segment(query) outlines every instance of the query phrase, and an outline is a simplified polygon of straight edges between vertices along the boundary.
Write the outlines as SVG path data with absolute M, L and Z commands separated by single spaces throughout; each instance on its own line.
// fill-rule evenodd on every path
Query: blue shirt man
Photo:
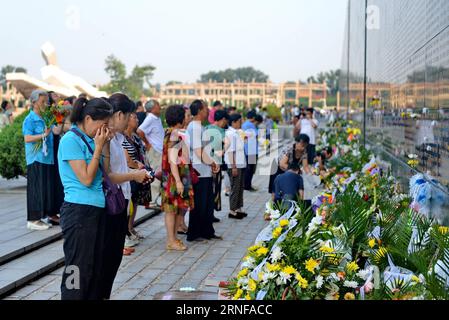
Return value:
M 277 176 L 274 182 L 274 187 L 273 200 L 276 202 L 284 200 L 302 200 L 304 195 L 304 189 L 303 180 L 299 173 L 300 169 L 298 163 L 292 163 L 290 166 L 288 171 L 284 173 Z

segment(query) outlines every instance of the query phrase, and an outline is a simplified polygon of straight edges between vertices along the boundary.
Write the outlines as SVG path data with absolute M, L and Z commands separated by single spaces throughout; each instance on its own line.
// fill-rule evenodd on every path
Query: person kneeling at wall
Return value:
M 304 196 L 304 185 L 303 180 L 300 174 L 300 170 L 298 162 L 294 162 L 289 165 L 288 171 L 284 173 L 277 176 L 274 182 L 274 192 L 272 195 L 274 203 L 282 202 L 285 200 L 303 200 Z

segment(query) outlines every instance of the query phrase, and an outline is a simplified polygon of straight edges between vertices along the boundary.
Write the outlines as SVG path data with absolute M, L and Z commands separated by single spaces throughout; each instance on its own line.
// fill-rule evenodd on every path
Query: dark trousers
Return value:
M 64 240 L 63 247 L 65 262 L 64 272 L 62 276 L 61 291 L 61 300 L 98 300 L 102 298 L 100 280 L 103 269 L 103 251 L 105 228 L 105 220 L 106 216 L 105 209 L 92 206 L 69 203 L 65 202 L 61 208 L 60 227 L 61 225 Z
M 257 156 L 255 155 L 249 155 L 251 156 L 246 155 L 246 159 L 247 165 L 246 169 L 244 171 L 244 189 L 249 191 L 252 187 L 252 180 L 256 170 L 257 162 Z
M 230 209 L 231 211 L 235 211 L 242 208 L 243 206 L 244 181 L 245 177 L 244 179 L 245 171 L 249 169 L 248 168 L 244 169 L 236 169 L 238 170 L 238 174 L 234 177 L 232 173 L 232 170 L 228 170 L 229 178 L 230 176 L 231 189 L 230 198 L 229 196 L 230 202 Z
M 308 160 L 309 165 L 312 165 L 316 156 L 316 145 L 309 144 L 307 148 Z
M 194 193 L 194 209 L 190 211 L 187 241 L 192 241 L 199 238 L 210 239 L 216 234 L 213 226 L 214 210 L 213 183 L 213 177 L 200 178 L 198 183 L 193 185 Z
M 49 216 L 53 216 L 59 213 L 59 208 L 55 208 L 55 195 L 53 187 L 55 179 L 55 174 L 56 166 L 54 165 L 43 164 L 38 162 L 35 162 L 27 166 L 27 221 L 36 221 Z
M 105 241 L 103 255 L 103 264 L 104 266 L 101 279 L 102 299 L 109 299 L 112 291 L 113 284 L 122 260 L 125 240 L 128 230 L 127 205 L 125 209 L 122 213 L 115 215 L 106 214 L 106 222 Z
M 217 172 L 219 173 L 213 175 L 213 189 L 214 203 L 214 207 L 215 211 L 221 211 L 222 208 L 221 203 L 221 198 L 222 182 L 223 178 L 222 171 Z

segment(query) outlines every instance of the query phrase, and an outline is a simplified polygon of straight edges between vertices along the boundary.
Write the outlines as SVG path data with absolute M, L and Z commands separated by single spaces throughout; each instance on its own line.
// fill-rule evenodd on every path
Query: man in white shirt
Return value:
M 145 105 L 147 115 L 141 126 L 136 130 L 145 145 L 146 151 L 146 159 L 150 167 L 156 172 L 160 170 L 162 162 L 162 157 L 164 133 L 162 122 L 160 118 L 161 110 L 160 104 L 155 100 L 150 100 Z M 155 179 L 151 186 L 152 202 L 151 206 L 158 208 L 158 201 L 160 194 L 161 181 Z
M 229 128 L 226 133 L 225 150 L 225 159 L 228 169 L 228 174 L 231 180 L 230 211 L 228 217 L 232 219 L 242 219 L 248 215 L 243 210 L 244 174 L 246 166 L 246 160 L 244 148 L 244 141 L 245 133 L 241 130 L 242 120 L 240 114 L 230 115 L 229 124 Z
M 308 157 L 308 163 L 313 164 L 316 153 L 316 130 L 318 127 L 318 121 L 314 117 L 314 109 L 309 107 L 306 111 L 306 117 L 298 121 L 298 127 L 300 131 L 300 134 L 305 134 L 309 137 L 310 141 L 307 149 Z
M 208 120 L 208 108 L 205 102 L 201 100 L 196 100 L 191 104 L 190 109 L 193 119 L 188 126 L 187 130 L 190 140 L 189 146 L 190 150 L 190 155 L 193 167 L 199 173 L 199 182 L 193 185 L 194 193 L 194 207 L 190 212 L 187 241 L 197 241 L 203 239 L 222 239 L 216 235 L 213 225 L 214 216 L 213 175 L 219 173 L 220 167 L 209 155 L 204 149 L 203 136 L 204 128 L 201 124 Z

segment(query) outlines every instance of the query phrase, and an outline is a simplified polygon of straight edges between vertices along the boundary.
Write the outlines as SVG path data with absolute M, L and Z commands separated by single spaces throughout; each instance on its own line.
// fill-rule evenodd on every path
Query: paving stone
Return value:
M 111 296 L 111 300 L 131 300 L 133 299 L 140 293 L 141 289 L 132 289 L 128 288 L 126 289 L 120 290 L 116 293 Z

